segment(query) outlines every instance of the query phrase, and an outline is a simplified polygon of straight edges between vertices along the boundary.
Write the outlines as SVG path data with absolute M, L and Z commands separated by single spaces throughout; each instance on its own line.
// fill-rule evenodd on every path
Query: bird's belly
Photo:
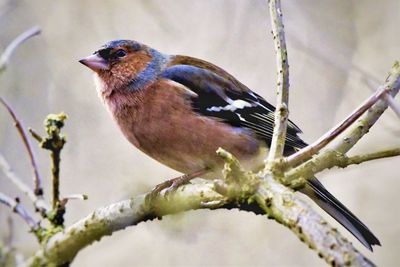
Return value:
M 253 170 L 260 167 L 267 152 L 263 142 L 246 133 L 239 130 L 234 130 L 229 126 L 211 119 L 198 117 L 192 117 L 193 121 L 187 121 L 171 124 L 169 119 L 161 119 L 153 118 L 149 120 L 143 125 L 133 125 L 133 128 L 125 134 L 129 141 L 145 153 L 160 162 L 182 173 L 190 173 L 204 169 L 210 169 L 209 178 L 215 178 L 215 176 L 220 176 L 220 171 L 223 165 L 221 158 L 216 154 L 216 150 L 220 147 L 231 153 L 240 159 L 248 169 Z

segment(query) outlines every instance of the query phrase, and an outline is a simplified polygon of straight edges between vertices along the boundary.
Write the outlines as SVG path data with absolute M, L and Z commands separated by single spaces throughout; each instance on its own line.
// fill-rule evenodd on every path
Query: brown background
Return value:
M 84 193 L 89 195 L 89 200 L 84 202 L 76 201 L 68 204 L 67 225 L 86 215 L 95 208 L 144 192 L 163 180 L 178 175 L 174 171 L 163 166 L 137 151 L 123 138 L 97 97 L 89 70 L 80 65 L 76 60 L 87 55 L 109 40 L 124 38 L 134 39 L 148 44 L 166 53 L 191 55 L 211 61 L 227 70 L 248 86 L 274 103 L 275 63 L 266 0 L 151 0 L 109 1 L 87 0 L 62 1 L 42 0 L 0 0 L 0 49 L 4 48 L 17 34 L 36 24 L 42 26 L 43 34 L 27 43 L 18 50 L 7 72 L 0 77 L 0 94 L 8 99 L 26 124 L 41 131 L 44 116 L 51 112 L 65 111 L 69 116 L 65 132 L 68 136 L 68 143 L 62 155 L 62 193 Z M 302 127 L 305 141 L 311 142 L 339 121 L 371 93 L 377 82 L 382 81 L 394 60 L 399 59 L 399 48 L 400 2 L 395 0 L 377 1 L 317 1 L 306 0 L 302 1 L 284 1 L 283 7 L 288 43 L 291 80 L 291 119 Z M 162 265 L 199 266 L 234 265 L 241 266 L 268 265 L 272 266 L 323 265 L 322 261 L 289 231 L 276 223 L 260 216 L 236 211 L 195 211 L 132 227 L 101 240 L 81 252 L 71 266 L 125 266 Z M 336 169 L 318 175 L 328 188 L 366 223 L 381 240 L 383 247 L 376 248 L 373 254 L 369 253 L 353 238 L 343 231 L 357 247 L 380 266 L 394 266 L 400 264 L 399 250 L 400 218 L 397 205 L 399 201 L 399 158 L 378 161 L 341 170 Z M 31 175 L 26 154 L 8 116 L 2 108 L 0 112 L 0 151 L 5 154 L 17 173 L 29 184 Z M 358 144 L 352 153 L 359 153 L 399 146 L 400 122 L 389 110 L 365 139 Z M 17 226 L 17 245 L 27 256 L 38 247 L 19 218 L 14 220 Z M 42 173 L 49 184 L 49 159 L 46 152 L 36 148 Z M 13 195 L 18 191 L 0 174 L 0 191 Z M 5 220 L 9 213 L 6 208 L 0 207 L 0 233 L 4 235 Z

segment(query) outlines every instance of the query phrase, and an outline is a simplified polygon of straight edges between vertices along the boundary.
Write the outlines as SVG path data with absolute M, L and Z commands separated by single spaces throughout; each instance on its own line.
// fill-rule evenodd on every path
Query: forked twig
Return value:
M 339 135 L 344 131 L 358 119 L 363 114 L 388 92 L 388 86 L 384 86 L 379 89 L 354 111 L 340 123 L 334 127 L 326 133 L 313 143 L 306 147 L 291 155 L 287 157 L 286 162 L 288 166 L 294 167 L 306 160 L 310 158 L 317 153 Z

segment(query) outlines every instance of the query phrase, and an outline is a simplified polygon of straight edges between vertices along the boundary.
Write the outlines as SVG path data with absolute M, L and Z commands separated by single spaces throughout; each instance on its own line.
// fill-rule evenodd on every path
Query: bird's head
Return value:
M 151 48 L 143 44 L 130 40 L 117 40 L 107 43 L 91 55 L 78 61 L 83 64 L 95 72 L 98 85 L 97 86 L 100 93 L 105 94 L 109 94 L 115 90 L 124 90 L 132 81 L 136 79 L 139 74 L 145 70 L 149 63 L 153 61 L 154 53 Z

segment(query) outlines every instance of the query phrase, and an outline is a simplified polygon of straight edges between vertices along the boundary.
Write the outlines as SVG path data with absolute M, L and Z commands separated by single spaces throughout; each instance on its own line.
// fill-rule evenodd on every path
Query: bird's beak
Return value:
M 79 62 L 96 72 L 102 70 L 109 70 L 110 68 L 110 66 L 108 62 L 96 53 L 80 60 L 79 61 Z

